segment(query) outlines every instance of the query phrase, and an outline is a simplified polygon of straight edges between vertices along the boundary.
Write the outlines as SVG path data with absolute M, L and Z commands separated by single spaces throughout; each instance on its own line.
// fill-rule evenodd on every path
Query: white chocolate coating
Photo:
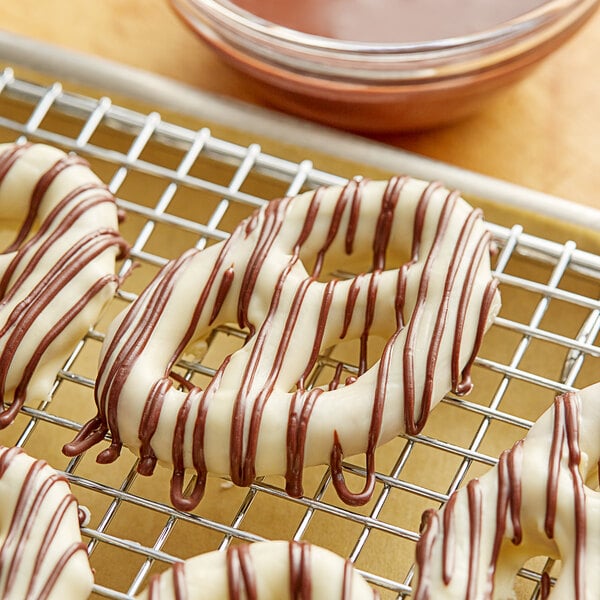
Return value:
M 100 463 L 116 460 L 122 444 L 141 456 L 140 473 L 150 475 L 157 460 L 174 466 L 171 499 L 178 508 L 191 509 L 201 498 L 207 472 L 229 476 L 237 485 L 249 485 L 256 475 L 285 474 L 289 494 L 301 495 L 302 467 L 331 462 L 337 492 L 348 504 L 366 503 L 374 487 L 374 448 L 402 432 L 418 433 L 431 410 L 450 388 L 465 394 L 470 388 L 470 368 L 484 333 L 499 307 L 499 297 L 490 271 L 489 236 L 479 214 L 456 194 L 436 185 L 408 178 L 395 178 L 388 182 L 351 181 L 344 187 L 331 187 L 272 202 L 241 223 L 227 240 L 199 252 L 191 250 L 166 266 L 133 304 L 112 323 L 105 342 L 97 382 L 98 414 L 64 450 L 72 456 L 100 441 L 108 430 L 112 436 L 112 446 L 99 456 Z M 185 348 L 207 335 L 216 325 L 236 321 L 250 332 L 247 343 L 223 362 L 207 389 L 174 386 L 171 369 Z M 338 372 L 330 384 L 307 390 L 306 381 L 321 352 L 341 340 L 360 339 L 359 376 L 341 381 Z M 341 466 L 342 456 L 367 452 L 368 479 L 362 492 L 352 493 L 345 486 Z M 387 340 L 382 357 L 367 369 L 367 340 L 371 334 Z M 198 484 L 190 497 L 184 497 L 181 488 L 185 468 L 198 473 Z M 354 278 L 322 280 L 323 275 L 338 269 L 364 273 Z
M 45 145 L 2 144 L 0 148 L 0 211 L 3 235 L 10 235 L 10 240 L 0 256 L 0 428 L 9 425 L 28 397 L 38 403 L 47 398 L 58 372 L 77 343 L 97 320 L 102 309 L 116 289 L 115 258 L 126 246 L 119 236 L 117 210 L 113 196 L 80 158 Z
M 541 599 L 592 600 L 598 598 L 600 587 L 600 493 L 598 489 L 598 469 L 600 458 L 600 383 L 576 393 L 570 393 L 557 397 L 553 406 L 542 415 L 524 439 L 502 455 L 498 465 L 479 479 L 472 480 L 466 487 L 453 494 L 447 504 L 438 512 L 430 511 L 424 515 L 425 529 L 417 547 L 418 583 L 414 596 L 416 600 L 439 599 L 504 599 L 514 597 L 513 587 L 516 574 L 528 558 L 546 556 L 561 560 L 561 569 L 553 588 L 546 574 L 542 580 Z
M 29 457 L 21 449 L 0 447 L 0 597 L 4 600 L 83 600 L 89 597 L 94 582 L 86 550 L 80 535 L 77 503 L 65 478 L 52 469 L 46 462 Z
M 279 600 L 303 598 L 314 600 L 376 600 L 379 596 L 352 567 L 350 563 L 331 552 L 319 547 L 303 542 L 271 541 L 231 547 L 225 552 L 217 551 L 204 554 L 178 564 L 161 575 L 153 578 L 147 590 L 138 596 L 136 600 L 199 600 L 209 598 L 213 600 L 241 600 L 247 598 L 258 600 Z

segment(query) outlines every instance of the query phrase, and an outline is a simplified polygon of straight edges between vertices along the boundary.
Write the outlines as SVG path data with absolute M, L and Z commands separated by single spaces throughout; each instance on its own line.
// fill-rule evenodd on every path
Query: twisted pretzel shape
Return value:
M 29 395 L 39 401 L 46 399 L 59 371 L 76 344 L 97 319 L 103 306 L 113 295 L 118 283 L 114 270 L 116 254 L 125 251 L 126 245 L 118 233 L 117 209 L 112 195 L 81 158 L 41 144 L 0 144 L 0 214 L 7 228 L 15 231 L 14 239 L 0 256 L 0 429 L 10 424 Z
M 191 600 L 209 598 L 213 600 L 331 600 L 377 600 L 379 596 L 352 567 L 351 563 L 325 549 L 303 542 L 272 541 L 230 547 L 226 552 L 217 551 L 197 556 L 182 563 L 177 563 L 167 572 L 153 577 L 146 591 L 138 596 L 138 600 Z
M 92 591 L 93 577 L 86 550 L 80 535 L 77 501 L 71 493 L 68 482 L 44 461 L 32 459 L 20 449 L 0 447 L 0 597 L 4 600 L 62 600 L 66 598 L 87 598 Z
M 188 510 L 197 505 L 203 494 L 207 472 L 229 476 L 236 485 L 248 486 L 257 475 L 285 474 L 289 494 L 302 495 L 302 467 L 330 462 L 338 495 L 349 504 L 362 504 L 370 498 L 375 484 L 374 452 L 377 446 L 406 431 L 413 434 L 421 430 L 431 409 L 451 388 L 462 394 L 470 390 L 470 369 L 484 332 L 500 304 L 495 281 L 490 274 L 489 237 L 478 210 L 473 210 L 458 195 L 437 185 L 399 176 L 388 182 L 351 181 L 344 187 L 325 188 L 270 203 L 241 223 L 227 240 L 201 251 L 191 250 L 167 265 L 132 305 L 113 321 L 105 341 L 96 386 L 97 415 L 63 451 L 72 457 L 112 434 L 112 444 L 98 456 L 99 462 L 115 461 L 123 444 L 140 455 L 139 472 L 150 475 L 158 460 L 174 465 L 170 496 L 175 507 Z M 245 346 L 225 359 L 204 391 L 169 375 L 183 350 L 218 324 L 235 321 L 250 331 Z M 329 385 L 307 389 L 306 381 L 321 351 L 344 339 L 360 339 L 359 374 L 342 382 L 340 368 Z M 367 477 L 364 489 L 356 494 L 347 489 L 342 472 L 342 457 L 366 451 Z M 368 368 L 368 336 L 377 335 L 387 340 L 381 358 Z M 342 268 L 363 273 L 350 279 L 318 280 L 321 275 Z M 194 489 L 187 497 L 182 490 L 184 474 L 189 467 L 198 474 Z M 173 379 L 187 388 L 178 390 Z
M 597 473 L 600 457 L 600 383 L 576 393 L 567 393 L 557 397 L 553 405 L 534 425 L 525 438 L 501 455 L 498 465 L 480 479 L 471 480 L 465 489 L 455 492 L 439 512 L 429 511 L 424 514 L 425 529 L 417 546 L 418 583 L 415 594 L 416 600 L 433 598 L 482 600 L 512 598 L 514 580 L 518 571 L 527 559 L 537 556 L 548 556 L 562 561 L 561 570 L 553 590 L 547 572 L 542 577 L 541 598 L 588 600 L 597 599 L 600 588 L 600 493 L 585 484 Z

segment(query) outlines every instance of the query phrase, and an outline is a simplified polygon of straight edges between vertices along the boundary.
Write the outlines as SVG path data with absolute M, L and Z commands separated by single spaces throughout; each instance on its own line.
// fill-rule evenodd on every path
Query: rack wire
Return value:
M 248 145 L 213 135 L 208 128 L 193 129 L 164 120 L 157 112 L 146 114 L 114 103 L 107 97 L 96 98 L 66 90 L 60 83 L 47 84 L 17 77 L 9 67 L 0 74 L 0 142 L 25 138 L 48 143 L 83 154 L 108 184 L 127 216 L 125 234 L 132 246 L 131 259 L 120 266 L 124 273 L 132 260 L 142 265 L 121 289 L 104 319 L 82 339 L 57 377 L 50 399 L 37 406 L 25 406 L 15 424 L 0 435 L 0 443 L 18 445 L 65 472 L 77 497 L 92 510 L 91 522 L 82 529 L 96 574 L 94 597 L 130 599 L 143 589 L 150 575 L 203 550 L 224 549 L 234 543 L 280 537 L 309 540 L 328 547 L 350 560 L 385 599 L 410 597 L 420 511 L 443 504 L 453 490 L 494 465 L 501 450 L 523 436 L 556 393 L 582 387 L 593 381 L 600 350 L 595 340 L 600 329 L 600 257 L 578 249 L 574 242 L 561 243 L 527 234 L 519 224 L 509 227 L 488 223 L 499 250 L 493 266 L 502 286 L 503 308 L 489 333 L 475 366 L 476 391 L 469 398 L 446 397 L 421 435 L 400 437 L 378 452 L 377 491 L 368 506 L 357 509 L 340 504 L 332 491 L 328 468 L 314 468 L 307 475 L 306 496 L 295 500 L 287 497 L 279 478 L 261 478 L 245 489 L 234 488 L 224 480 L 212 480 L 206 499 L 192 514 L 176 510 L 167 502 L 167 476 L 149 479 L 138 477 L 133 456 L 123 456 L 115 465 L 96 467 L 92 453 L 68 461 L 59 452 L 93 411 L 94 364 L 109 317 L 131 300 L 159 267 L 190 244 L 200 248 L 225 238 L 238 220 L 270 198 L 345 181 L 342 176 L 315 168 L 309 158 L 298 162 L 264 152 L 256 142 Z M 538 598 L 541 572 L 553 566 L 544 560 L 525 565 L 519 576 L 519 598 Z M 223 343 L 237 343 L 244 333 L 224 326 L 208 338 L 205 355 Z M 210 362 L 185 359 L 180 366 L 200 375 L 211 376 Z M 345 475 L 351 481 L 365 475 L 359 458 L 344 462 Z M 338 361 L 333 354 L 321 357 L 319 369 L 334 369 Z

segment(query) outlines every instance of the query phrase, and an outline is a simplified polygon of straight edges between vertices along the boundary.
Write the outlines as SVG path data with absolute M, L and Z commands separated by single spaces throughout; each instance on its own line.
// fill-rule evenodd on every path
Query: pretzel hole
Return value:
M 177 386 L 181 385 L 180 377 L 184 378 L 194 385 L 204 389 L 210 382 L 214 373 L 228 356 L 243 346 L 247 337 L 247 332 L 233 326 L 220 326 L 213 329 L 206 335 L 191 341 L 184 350 L 172 371 L 172 382 Z
M 559 576 L 561 568 L 561 562 L 558 560 L 551 560 L 550 563 L 548 557 L 540 555 L 527 559 L 521 567 L 523 572 L 538 574 L 541 579 L 531 578 L 522 574 L 517 574 L 513 585 L 514 595 L 515 598 L 523 598 L 542 597 L 534 595 L 536 588 L 541 585 L 541 580 L 544 573 L 544 577 L 549 579 L 551 583 Z
M 196 363 L 201 364 L 209 349 L 208 343 L 206 338 L 201 338 L 203 339 L 194 340 L 185 350 L 181 357 L 184 361 Z
M 358 367 L 361 355 L 361 342 L 360 338 L 348 340 L 342 340 L 330 349 L 329 355 L 334 361 L 341 362 L 354 368 Z M 366 339 L 365 347 L 366 351 L 366 367 L 370 368 L 380 359 L 387 340 L 381 336 L 375 335 L 368 335 Z
M 248 329 L 241 329 L 234 323 L 215 326 L 202 336 L 191 341 L 184 350 L 173 370 L 176 375 L 173 379 L 175 385 L 181 385 L 180 378 L 184 377 L 194 385 L 205 388 L 211 380 L 210 371 L 216 371 L 227 357 L 243 347 L 248 338 Z M 328 348 L 321 350 L 320 355 L 304 383 L 304 387 L 340 385 L 344 385 L 348 378 L 358 377 L 362 354 L 364 354 L 364 368 L 369 369 L 379 360 L 387 340 L 379 335 L 365 335 L 364 340 L 358 339 L 335 340 L 334 344 Z M 353 277 L 353 274 L 337 272 L 333 274 L 337 278 Z M 287 392 L 294 392 L 298 388 L 294 384 Z
M 352 340 L 344 340 L 322 352 L 303 383 L 303 388 L 322 387 L 332 389 L 346 385 L 359 376 L 360 352 L 360 340 L 354 339 Z M 369 336 L 366 343 L 367 353 L 367 359 L 366 368 L 368 369 L 380 359 L 385 342 L 383 338 L 376 336 Z M 287 391 L 292 393 L 297 390 L 299 386 L 295 385 Z
M 339 250 L 325 253 L 319 258 L 312 248 L 301 248 L 299 256 L 308 273 L 318 281 L 326 283 L 332 280 L 338 280 L 351 279 L 360 274 L 369 273 L 374 270 L 375 256 L 369 243 L 356 243 L 352 253 L 348 254 Z M 396 243 L 392 238 L 386 252 L 383 271 L 397 269 L 410 261 L 410 257 L 407 253 L 401 252 Z M 343 245 L 341 241 L 336 239 L 333 243 L 337 245 Z M 318 264 L 320 261 L 320 269 Z

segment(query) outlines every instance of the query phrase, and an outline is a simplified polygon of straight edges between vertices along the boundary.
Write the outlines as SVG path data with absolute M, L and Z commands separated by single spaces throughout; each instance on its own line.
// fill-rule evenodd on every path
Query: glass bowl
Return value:
M 428 128 L 458 120 L 476 111 L 491 95 L 524 77 L 541 60 L 567 40 L 591 16 L 599 0 L 550 0 L 525 14 L 481 31 L 460 36 L 424 41 L 372 42 L 343 40 L 314 35 L 275 24 L 258 17 L 227 0 L 169 0 L 177 13 L 204 41 L 228 63 L 248 76 L 247 82 L 269 105 L 297 115 L 343 129 L 361 132 L 382 133 Z

